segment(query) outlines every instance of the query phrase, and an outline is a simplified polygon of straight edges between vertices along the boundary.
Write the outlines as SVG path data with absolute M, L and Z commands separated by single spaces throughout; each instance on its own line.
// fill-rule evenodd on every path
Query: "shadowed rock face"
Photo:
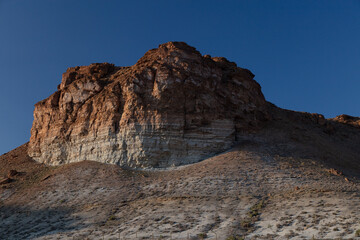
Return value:
M 269 118 L 265 110 L 266 103 L 258 83 L 253 80 L 254 75 L 248 70 L 237 67 L 235 63 L 230 62 L 224 58 L 203 56 L 194 48 L 180 42 L 169 42 L 147 52 L 133 67 L 119 67 L 106 63 L 70 68 L 64 74 L 57 91 L 49 97 L 35 105 L 34 118 L 28 152 L 31 157 L 40 162 L 53 165 L 89 160 L 117 164 L 129 167 L 165 167 L 196 162 L 219 152 L 229 149 L 241 135 L 259 128 L 264 121 Z

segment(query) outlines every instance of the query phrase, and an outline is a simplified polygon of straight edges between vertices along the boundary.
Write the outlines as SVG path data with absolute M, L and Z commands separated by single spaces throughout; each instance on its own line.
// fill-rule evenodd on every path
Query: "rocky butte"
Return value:
M 270 239 L 354 239 L 360 235 L 360 118 L 344 114 L 328 120 L 321 114 L 292 111 L 279 108 L 266 101 L 252 73 L 223 58 L 203 56 L 192 47 L 180 42 L 169 42 L 149 51 L 132 67 L 119 67 L 106 63 L 70 68 L 64 74 L 57 91 L 46 99 L 36 104 L 30 142 L 0 156 L 0 239 L 120 239 L 202 239 Z M 142 171 L 142 168 L 162 168 L 162 171 Z M 193 163 L 179 168 L 165 167 Z M 46 165 L 65 165 L 50 167 Z
M 54 165 L 89 160 L 115 164 L 130 168 L 165 167 L 193 163 L 228 149 L 245 134 L 257 129 L 269 118 L 264 97 L 259 84 L 254 80 L 254 76 L 249 70 L 238 67 L 233 63 L 222 57 L 203 56 L 194 48 L 182 42 L 169 42 L 149 51 L 132 67 L 118 67 L 108 63 L 99 63 L 67 69 L 56 92 L 46 99 L 35 104 L 34 118 L 28 151 L 28 155 L 39 162 Z

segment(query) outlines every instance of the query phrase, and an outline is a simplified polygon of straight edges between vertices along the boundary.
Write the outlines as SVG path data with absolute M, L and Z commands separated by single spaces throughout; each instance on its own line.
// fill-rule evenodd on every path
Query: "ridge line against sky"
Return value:
M 216 1 L 210 0 L 186 1 L 120 1 L 110 0 L 106 1 L 82 0 L 74 1 L 36 0 L 0 0 L 0 71 L 1 75 L 0 108 L 2 115 L 0 119 L 0 155 L 28 141 L 32 122 L 33 105 L 53 93 L 61 80 L 61 75 L 69 67 L 99 62 L 109 62 L 119 66 L 133 65 L 146 51 L 168 41 L 184 41 L 195 47 L 203 54 L 225 57 L 242 67 L 251 70 L 262 87 L 266 99 L 280 107 L 298 111 L 317 112 L 329 117 L 344 114 L 360 116 L 359 102 L 360 82 L 360 1 L 355 0 L 343 1 L 324 0 L 320 1 L 264 1 Z

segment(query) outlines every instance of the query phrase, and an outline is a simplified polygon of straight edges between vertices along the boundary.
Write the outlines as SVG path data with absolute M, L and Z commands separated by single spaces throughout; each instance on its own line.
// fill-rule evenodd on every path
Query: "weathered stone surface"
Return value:
M 35 105 L 34 118 L 28 152 L 31 157 L 40 162 L 53 165 L 88 160 L 117 164 L 130 167 L 164 167 L 195 162 L 230 148 L 242 134 L 258 129 L 268 117 L 265 108 L 266 102 L 262 94 L 259 84 L 253 80 L 254 75 L 250 71 L 236 66 L 236 64 L 220 57 L 203 56 L 194 48 L 180 42 L 169 42 L 147 52 L 133 67 L 119 67 L 106 63 L 70 68 L 64 74 L 57 91 L 48 98 Z
M 360 119 L 359 117 L 349 116 L 351 115 L 342 114 L 344 115 L 340 115 L 332 119 L 331 120 L 342 123 L 350 125 L 356 127 L 360 128 Z
M 8 178 L 11 178 L 19 174 L 19 172 L 15 170 L 9 170 L 8 175 L 7 174 Z
M 0 185 L 6 184 L 12 182 L 12 179 L 8 178 L 2 178 L 4 179 L 0 179 Z

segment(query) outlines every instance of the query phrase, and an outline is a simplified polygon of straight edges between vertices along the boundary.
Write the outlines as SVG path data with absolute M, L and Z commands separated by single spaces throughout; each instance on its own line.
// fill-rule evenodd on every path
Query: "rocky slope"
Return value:
M 35 105 L 34 117 L 28 154 L 37 161 L 52 165 L 90 160 L 130 167 L 164 167 L 192 163 L 228 149 L 243 135 L 259 128 L 270 117 L 266 110 L 266 103 L 258 83 L 253 79 L 254 75 L 248 70 L 237 67 L 235 63 L 219 57 L 202 56 L 196 49 L 181 42 L 169 42 L 147 52 L 133 67 L 119 67 L 106 63 L 70 68 L 63 74 L 62 82 L 54 94 Z
M 342 115 L 340 115 L 330 120 L 334 121 L 350 125 L 356 127 L 360 128 L 360 117 L 355 117 L 344 114 Z
M 133 67 L 116 67 L 110 64 L 96 64 L 68 69 L 56 93 L 36 105 L 31 139 L 29 143 L 0 156 L 0 239 L 226 239 L 352 239 L 360 236 L 359 206 L 360 202 L 360 137 L 359 118 L 343 115 L 328 120 L 321 115 L 281 109 L 265 101 L 258 84 L 254 81 L 251 73 L 222 58 L 203 57 L 194 49 L 183 43 L 168 43 L 146 53 Z M 199 162 L 171 168 L 129 169 L 125 167 L 165 167 L 195 162 L 229 148 L 231 149 Z
M 38 163 L 27 156 L 27 145 L 22 146 L 0 157 L 0 176 L 8 177 L 12 169 L 18 172 L 9 183 L 0 184 L 0 236 L 5 239 L 140 239 L 219 239 L 264 239 L 353 239 L 360 228 L 359 206 L 360 202 L 360 155 L 360 130 L 350 125 L 323 119 L 320 115 L 287 111 L 272 106 L 272 120 L 268 121 L 263 128 L 242 138 L 237 146 L 228 151 L 197 163 L 166 169 L 137 170 L 125 169 L 115 165 L 89 161 L 53 166 Z

